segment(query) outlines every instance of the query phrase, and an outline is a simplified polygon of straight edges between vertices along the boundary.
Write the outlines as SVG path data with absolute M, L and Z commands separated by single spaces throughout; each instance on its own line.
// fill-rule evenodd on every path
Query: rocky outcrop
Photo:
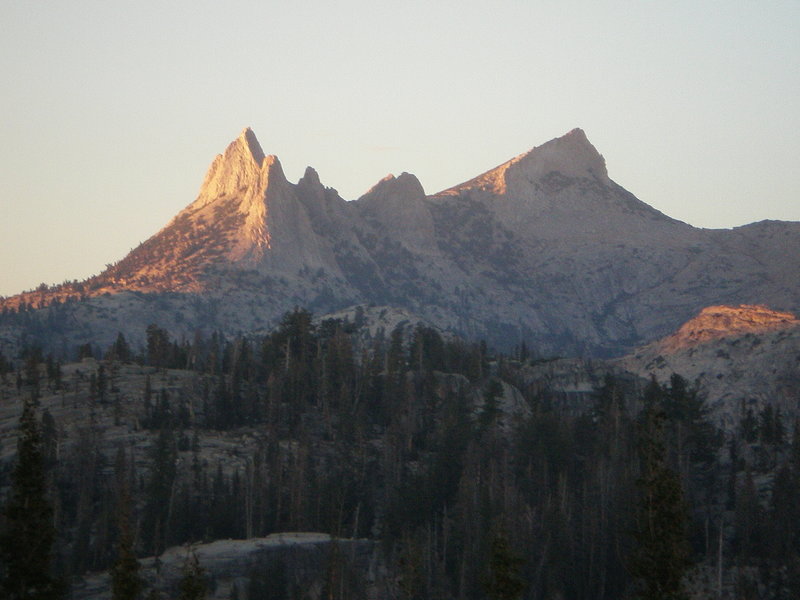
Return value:
M 384 231 L 386 236 L 392 237 L 408 251 L 425 255 L 438 254 L 438 247 L 433 220 L 422 185 L 415 176 L 404 172 L 398 178 L 390 174 L 379 182 L 358 200 L 357 207 L 360 214 L 367 220 Z
M 328 570 L 335 561 L 359 573 L 363 587 L 367 589 L 375 581 L 379 567 L 376 544 L 370 540 L 333 539 L 328 534 L 309 532 L 288 532 L 245 540 L 221 540 L 189 547 L 175 547 L 168 549 L 157 559 L 152 557 L 141 560 L 141 575 L 146 590 L 156 590 L 161 597 L 177 598 L 180 592 L 179 585 L 192 552 L 196 556 L 207 586 L 206 598 L 226 600 L 236 593 L 241 597 L 247 597 L 247 591 L 254 578 L 268 585 L 280 585 L 285 589 L 273 591 L 292 598 L 296 592 L 311 600 L 321 598 Z M 109 573 L 90 574 L 72 586 L 71 597 L 75 600 L 101 600 L 111 597 L 111 585 Z
M 742 305 L 738 306 L 713 306 L 704 308 L 698 315 L 680 327 L 679 331 L 657 344 L 666 352 L 673 352 L 721 339 L 739 337 L 747 333 L 758 334 L 799 326 L 800 322 L 792 313 L 775 311 L 763 306 Z
M 698 385 L 718 423 L 729 429 L 735 427 L 746 408 L 752 408 L 756 413 L 768 403 L 781 410 L 782 414 L 791 418 L 800 417 L 800 368 L 800 321 L 791 313 L 770 310 L 765 306 L 710 306 L 679 328 L 675 334 L 640 348 L 616 364 L 643 377 L 653 376 L 665 383 L 674 372 Z

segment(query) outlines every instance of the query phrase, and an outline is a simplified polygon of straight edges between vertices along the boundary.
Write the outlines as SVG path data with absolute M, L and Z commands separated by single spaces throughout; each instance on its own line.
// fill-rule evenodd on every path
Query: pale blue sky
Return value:
M 353 200 L 389 172 L 414 172 L 429 194 L 454 185 L 573 128 L 581 127 L 606 159 L 611 178 L 663 213 L 701 227 L 730 227 L 764 219 L 800 220 L 800 1 L 571 2 L 565 1 L 345 2 L 59 1 L 1 0 L 0 11 L 0 295 L 95 274 L 155 232 L 195 197 L 208 164 L 246 126 L 253 126 L 266 153 L 278 154 L 289 179 L 297 181 L 308 164 L 318 169 L 323 183 Z

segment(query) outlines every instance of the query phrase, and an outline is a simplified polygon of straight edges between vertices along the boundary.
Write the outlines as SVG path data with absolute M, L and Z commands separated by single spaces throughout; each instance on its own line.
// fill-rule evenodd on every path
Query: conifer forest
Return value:
M 667 383 L 605 370 L 591 391 L 554 392 L 543 375 L 551 360 L 522 344 L 506 355 L 421 325 L 367 332 L 356 319 L 315 320 L 310 312 L 296 308 L 270 335 L 228 338 L 216 333 L 180 340 L 154 324 L 147 328 L 145 345 L 135 348 L 121 333 L 109 348 L 88 343 L 55 356 L 29 344 L 18 356 L 0 356 L 0 595 L 10 600 L 87 598 L 388 599 L 408 600 L 784 598 L 800 598 L 800 441 L 798 426 L 768 404 L 760 410 L 742 409 L 736 428 L 722 430 L 713 419 L 696 384 L 675 373 Z M 230 574 L 211 565 L 207 544 L 216 541 L 252 540 L 304 532 L 326 534 L 316 559 L 275 551 L 244 559 L 244 571 Z M 180 577 L 172 580 L 157 575 L 171 548 L 181 547 Z M 105 582 L 90 594 L 87 581 Z

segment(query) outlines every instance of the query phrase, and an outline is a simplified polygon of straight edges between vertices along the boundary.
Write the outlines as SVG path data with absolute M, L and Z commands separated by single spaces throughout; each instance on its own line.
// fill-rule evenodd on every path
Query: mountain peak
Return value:
M 122 324 L 141 333 L 148 323 L 171 323 L 188 336 L 197 328 L 244 333 L 262 331 L 295 305 L 326 311 L 353 304 L 396 305 L 435 321 L 452 332 L 504 346 L 521 339 L 548 354 L 614 355 L 673 331 L 691 314 L 685 311 L 736 299 L 738 303 L 770 303 L 796 313 L 800 305 L 800 253 L 794 243 L 798 224 L 764 223 L 733 231 L 704 231 L 667 219 L 615 184 L 604 184 L 605 162 L 578 128 L 509 161 L 450 196 L 426 197 L 418 180 L 408 173 L 386 178 L 360 199 L 348 204 L 332 188 L 323 188 L 310 168 L 298 184 L 287 182 L 277 156 L 264 156 L 251 129 L 237 130 L 226 150 L 214 159 L 198 198 L 154 235 L 99 275 L 88 280 L 34 291 L 0 303 L 0 309 L 43 306 L 68 299 L 80 301 L 63 314 L 94 320 L 102 312 L 103 328 L 115 337 Z M 769 330 L 769 337 L 800 336 L 797 318 L 756 308 L 728 307 L 709 311 L 681 332 L 683 343 L 701 342 L 687 350 L 715 345 L 701 341 L 721 334 L 732 342 L 772 323 L 788 329 Z M 105 293 L 129 292 L 179 292 L 168 297 L 107 299 Z M 77 322 L 62 347 L 86 341 L 82 323 Z M 0 345 L 11 336 L 0 326 Z M 653 347 L 658 356 L 669 354 L 662 346 Z
M 262 170 L 266 172 L 271 181 L 276 177 L 278 177 L 283 180 L 286 180 L 281 164 L 277 156 L 272 154 L 263 158 L 261 162 Z
M 475 178 L 440 193 L 450 195 L 473 189 L 477 189 L 503 195 L 518 193 L 551 173 L 556 173 L 568 178 L 596 179 L 605 184 L 610 183 L 607 172 L 604 158 L 589 141 L 584 131 L 576 127 L 564 135 L 553 139 L 522 154 Z
M 251 156 L 256 163 L 261 164 L 265 157 L 264 153 L 259 143 L 255 134 L 250 127 L 244 128 L 236 142 L 250 153 Z
M 311 166 L 307 166 L 304 173 L 303 177 L 298 181 L 298 185 L 306 185 L 314 187 L 320 187 L 321 183 L 319 175 L 315 169 Z
M 260 178 L 261 169 L 266 157 L 253 131 L 248 126 L 241 133 L 236 140 L 230 143 L 223 154 L 217 155 L 208 170 L 197 198 L 192 206 L 196 209 L 201 208 L 221 197 L 231 197 L 237 194 L 240 190 L 257 186 Z M 273 161 L 277 163 L 277 157 L 272 157 Z
M 588 142 L 588 139 L 583 128 L 578 127 L 571 130 L 562 137 L 565 138 L 574 137 L 578 139 L 582 139 L 584 142 Z
M 582 129 L 576 128 L 562 136 L 549 141 L 517 157 L 508 163 L 506 181 L 508 185 L 510 178 L 537 179 L 555 172 L 567 177 L 597 179 L 604 183 L 609 183 L 608 175 L 604 158 L 591 143 Z
M 435 228 L 430 211 L 425 205 L 425 192 L 417 177 L 405 171 L 396 177 L 392 174 L 386 176 L 377 183 L 365 194 L 355 201 L 359 211 L 370 220 L 384 224 L 387 228 L 386 235 L 392 236 L 411 252 L 431 255 L 437 248 Z
M 407 172 L 403 172 L 396 178 L 392 173 L 384 177 L 364 194 L 360 199 L 377 198 L 398 197 L 416 200 L 424 198 L 424 190 L 420 182 L 416 176 Z

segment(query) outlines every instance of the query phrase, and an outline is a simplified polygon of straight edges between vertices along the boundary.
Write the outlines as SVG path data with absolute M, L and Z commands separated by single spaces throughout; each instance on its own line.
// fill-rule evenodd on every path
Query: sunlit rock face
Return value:
M 739 306 L 712 306 L 704 308 L 697 316 L 686 323 L 673 335 L 665 339 L 661 344 L 665 350 L 672 351 L 690 347 L 720 339 L 739 336 L 748 333 L 757 334 L 799 326 L 800 322 L 792 313 L 772 310 L 764 306 L 741 305 Z
M 198 328 L 228 332 L 264 332 L 286 311 L 300 305 L 322 314 L 358 305 L 394 306 L 455 333 L 509 349 L 523 341 L 541 355 L 619 356 L 635 346 L 668 335 L 706 306 L 761 304 L 783 311 L 800 309 L 800 223 L 765 222 L 729 230 L 703 230 L 675 220 L 650 207 L 610 179 L 605 161 L 580 128 L 539 146 L 464 183 L 429 196 L 414 175 L 387 176 L 356 201 L 346 202 L 310 166 L 298 183 L 288 182 L 277 157 L 266 155 L 251 129 L 245 129 L 211 165 L 196 199 L 159 232 L 104 272 L 86 282 L 61 286 L 6 299 L 4 307 L 37 306 L 73 299 L 64 316 L 51 319 L 65 344 L 94 335 L 101 343 L 125 329 L 136 339 L 151 321 L 179 334 L 192 335 Z
M 530 195 L 533 190 L 542 190 L 547 187 L 558 187 L 557 179 L 585 179 L 596 180 L 603 185 L 610 185 L 604 159 L 597 151 L 587 138 L 583 130 L 576 128 L 565 135 L 550 141 L 518 156 L 464 183 L 444 191 L 439 195 L 455 195 L 468 191 L 481 191 L 496 195 Z
M 125 281 L 126 286 L 144 290 L 206 290 L 214 284 L 208 276 L 209 270 L 233 268 L 260 272 L 331 268 L 329 240 L 314 234 L 309 206 L 325 205 L 326 193 L 312 168 L 297 186 L 287 181 L 279 159 L 273 155 L 265 156 L 253 132 L 248 128 L 212 163 L 196 200 L 176 216 L 166 227 L 106 274 Z
M 736 427 L 745 410 L 750 409 L 756 413 L 769 403 L 787 416 L 797 416 L 799 409 L 797 400 L 800 395 L 800 371 L 797 366 L 800 355 L 800 321 L 791 313 L 750 305 L 728 306 L 709 306 L 669 336 L 639 348 L 617 362 L 622 367 L 645 377 L 654 376 L 664 383 L 676 372 L 693 384 L 697 383 L 717 422 L 729 428 Z

